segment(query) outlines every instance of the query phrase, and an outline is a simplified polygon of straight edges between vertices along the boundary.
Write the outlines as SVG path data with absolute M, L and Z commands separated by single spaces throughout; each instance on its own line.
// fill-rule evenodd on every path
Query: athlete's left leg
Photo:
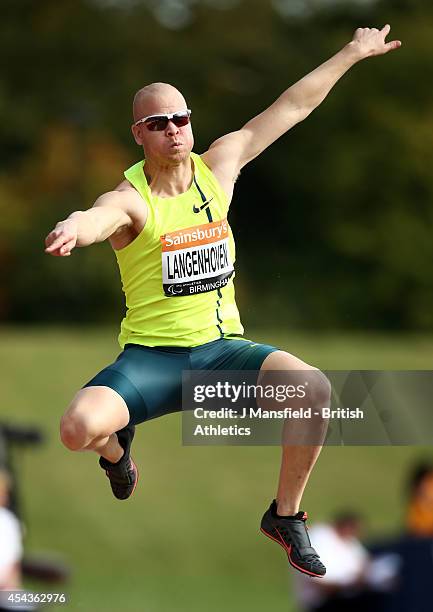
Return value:
M 278 487 L 276 498 L 278 505 L 278 515 L 294 515 L 299 511 L 299 507 L 308 479 L 321 451 L 322 444 L 315 444 L 301 445 L 296 438 L 296 430 L 292 435 L 294 444 L 283 444 L 282 451 L 282 457 Z M 308 404 L 313 410 L 329 406 L 331 389 L 328 379 L 316 368 L 312 367 L 293 355 L 283 351 L 275 351 L 267 356 L 261 367 L 259 381 L 263 380 L 263 376 L 266 371 L 302 371 L 302 380 L 308 377 L 308 396 L 303 401 L 304 406 Z M 310 438 L 319 441 L 325 437 L 327 426 L 327 421 L 320 416 L 311 421 L 311 427 L 315 429 Z M 309 426 L 303 419 L 298 422 L 292 421 L 288 427 L 303 429 Z
M 308 407 L 315 416 L 311 419 L 289 420 L 284 424 L 282 457 L 278 487 L 276 498 L 262 518 L 261 529 L 264 534 L 281 545 L 286 551 L 290 564 L 298 570 L 311 576 L 321 577 L 326 573 L 326 569 L 310 541 L 306 527 L 307 514 L 299 510 L 300 501 L 312 470 L 321 450 L 327 427 L 327 420 L 322 418 L 322 408 L 330 406 L 330 385 L 326 377 L 319 371 L 292 355 L 283 351 L 275 351 L 267 356 L 261 367 L 258 382 L 265 386 L 266 381 L 284 381 L 304 384 L 304 389 L 308 389 L 308 394 L 296 406 L 296 399 L 291 401 L 291 407 L 295 408 Z

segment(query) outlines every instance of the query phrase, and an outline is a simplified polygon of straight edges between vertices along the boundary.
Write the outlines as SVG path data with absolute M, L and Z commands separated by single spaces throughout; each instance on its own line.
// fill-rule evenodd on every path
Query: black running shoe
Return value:
M 282 518 L 277 516 L 277 504 L 275 499 L 264 515 L 261 522 L 261 530 L 265 535 L 279 544 L 285 549 L 290 564 L 299 571 L 313 577 L 321 577 L 325 575 L 326 569 L 320 560 L 319 556 L 311 544 L 306 528 L 307 513 L 300 511 L 295 516 Z
M 129 425 L 116 433 L 120 444 L 124 450 L 124 454 L 117 463 L 112 463 L 101 456 L 99 460 L 99 464 L 105 471 L 108 478 L 109 478 L 112 491 L 115 497 L 122 500 L 129 498 L 135 490 L 138 480 L 138 471 L 130 455 L 130 448 L 135 432 L 135 425 Z

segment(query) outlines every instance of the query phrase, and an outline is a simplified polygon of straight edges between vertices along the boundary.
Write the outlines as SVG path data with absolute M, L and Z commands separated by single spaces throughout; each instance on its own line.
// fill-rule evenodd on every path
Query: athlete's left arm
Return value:
M 270 145 L 295 125 L 307 117 L 325 98 L 336 83 L 354 64 L 365 58 L 384 54 L 401 46 L 401 42 L 397 40 L 387 43 L 385 40 L 390 31 L 390 26 L 386 25 L 380 30 L 373 28 L 358 28 L 355 32 L 352 40 L 335 55 L 289 88 L 268 108 L 250 121 L 239 130 L 228 134 L 216 140 L 202 157 L 207 164 L 227 187 L 227 181 L 234 181 L 242 167 L 256 157 Z

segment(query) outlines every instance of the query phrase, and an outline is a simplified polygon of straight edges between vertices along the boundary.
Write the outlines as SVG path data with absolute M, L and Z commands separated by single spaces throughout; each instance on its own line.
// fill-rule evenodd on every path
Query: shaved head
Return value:
M 143 124 L 136 125 L 136 122 L 148 116 L 160 114 L 170 115 L 180 111 L 187 110 L 187 104 L 183 96 L 178 89 L 167 83 L 156 82 L 142 88 L 134 95 L 133 108 L 134 123 L 131 127 L 136 143 L 143 147 L 145 157 L 149 169 L 149 164 L 159 168 L 178 165 L 188 161 L 194 142 L 191 123 L 178 127 L 172 120 L 167 122 L 165 129 L 152 131 Z
M 146 86 L 137 91 L 134 97 L 133 106 L 133 110 L 134 122 L 148 115 L 160 113 L 168 113 L 186 109 L 187 107 L 185 99 L 178 89 L 171 85 L 166 83 L 161 83 L 157 82 Z

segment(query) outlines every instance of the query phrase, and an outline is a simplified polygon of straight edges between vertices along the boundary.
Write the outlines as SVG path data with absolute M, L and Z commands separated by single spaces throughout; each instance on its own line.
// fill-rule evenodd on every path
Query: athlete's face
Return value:
M 176 125 L 171 119 L 164 129 L 150 131 L 146 123 L 133 124 L 132 129 L 136 142 L 143 146 L 146 159 L 151 160 L 160 165 L 177 165 L 188 158 L 193 147 L 194 141 L 190 122 L 183 126 Z M 158 94 L 144 97 L 136 110 L 136 120 L 154 115 L 171 114 L 187 110 L 186 102 L 181 93 L 174 89 L 162 92 Z
M 423 502 L 431 505 L 433 512 L 433 473 L 429 473 L 424 477 L 419 486 L 417 490 L 417 497 Z

